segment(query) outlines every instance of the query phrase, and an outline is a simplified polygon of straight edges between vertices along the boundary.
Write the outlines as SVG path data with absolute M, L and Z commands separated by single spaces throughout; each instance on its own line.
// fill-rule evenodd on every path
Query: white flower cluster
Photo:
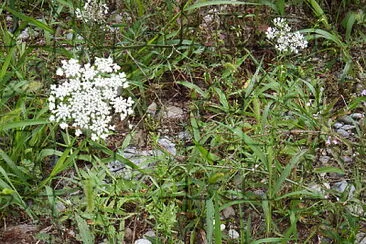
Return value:
M 106 139 L 111 130 L 114 130 L 114 126 L 110 125 L 112 118 L 112 110 L 120 115 L 122 121 L 129 115 L 133 113 L 132 106 L 134 102 L 130 97 L 126 99 L 118 95 L 120 88 L 127 88 L 129 85 L 126 79 L 125 73 L 116 73 L 121 68 L 110 58 L 97 58 L 93 66 L 89 62 L 82 67 L 76 59 L 62 60 L 62 67 L 58 68 L 56 74 L 65 77 L 66 81 L 58 85 L 52 85 L 49 100 L 49 108 L 51 112 L 50 121 L 60 122 L 60 128 L 65 129 L 70 125 L 76 128 L 75 135 L 80 136 L 83 130 L 89 130 L 91 133 L 91 140 Z
M 108 12 L 108 8 L 106 4 L 103 4 L 96 0 L 87 0 L 81 11 L 78 7 L 75 11 L 76 17 L 80 19 L 82 19 L 86 22 L 96 22 L 100 24 L 104 23 L 105 16 Z
M 266 31 L 266 37 L 270 40 L 275 42 L 275 47 L 279 52 L 283 52 L 298 53 L 299 49 L 303 49 L 307 47 L 308 43 L 304 36 L 298 31 L 292 32 L 290 28 L 285 19 L 281 18 L 275 18 L 273 21 L 274 27 L 269 27 Z

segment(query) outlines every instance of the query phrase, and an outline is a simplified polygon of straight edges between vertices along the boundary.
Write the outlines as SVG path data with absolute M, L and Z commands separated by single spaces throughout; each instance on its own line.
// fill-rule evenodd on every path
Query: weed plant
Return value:
M 0 241 L 17 243 L 20 239 L 10 239 L 7 227 L 26 222 L 42 230 L 38 233 L 28 233 L 33 239 L 51 243 L 67 242 L 94 243 L 133 243 L 151 229 L 156 235 L 147 238 L 153 243 L 357 243 L 365 232 L 365 122 L 364 118 L 366 98 L 360 92 L 366 89 L 364 68 L 365 18 L 361 1 L 342 1 L 337 7 L 333 1 L 310 0 L 298 1 L 265 0 L 248 2 L 234 1 L 95 1 L 104 5 L 96 20 L 92 16 L 82 1 L 66 0 L 44 1 L 22 1 L 8 0 L 0 4 L 0 215 L 3 223 Z M 77 59 L 81 63 L 94 63 L 98 57 L 111 57 L 126 74 L 130 86 L 123 91 L 134 100 L 134 115 L 129 117 L 129 123 L 116 118 L 115 131 L 105 140 L 91 140 L 87 134 L 78 137 L 48 119 L 51 114 L 48 101 L 52 85 L 62 82 L 55 72 L 63 60 Z M 296 53 L 280 53 L 266 38 L 266 32 L 275 17 L 282 17 L 307 39 L 308 47 Z M 162 118 L 163 110 L 155 116 L 146 112 L 153 102 L 162 107 L 173 104 L 184 109 L 184 116 L 179 119 Z M 139 150 L 161 150 L 139 165 L 124 153 L 132 148 Z M 354 134 L 352 138 L 344 138 L 334 131 L 334 124 L 342 118 L 348 119 Z M 164 149 L 157 141 L 167 136 L 172 140 L 181 132 L 188 134 L 188 139 L 175 140 L 176 154 Z M 129 173 L 116 174 L 110 170 L 109 164 L 118 160 Z M 348 183 L 341 192 L 335 187 L 341 180 Z M 325 156 L 334 158 L 324 163 L 321 159 Z

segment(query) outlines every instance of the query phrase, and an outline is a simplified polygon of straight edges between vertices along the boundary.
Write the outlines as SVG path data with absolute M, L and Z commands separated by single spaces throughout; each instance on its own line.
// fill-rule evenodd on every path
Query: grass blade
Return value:
M 23 121 L 8 123 L 0 124 L 0 130 L 5 130 L 19 128 L 23 128 L 27 126 L 40 125 L 51 123 L 47 120 L 25 120 Z
M 233 1 L 219 1 L 215 0 L 213 1 L 201 1 L 190 6 L 185 8 L 184 11 L 188 11 L 193 10 L 204 7 L 218 5 L 226 5 L 224 4 L 231 5 L 261 5 L 263 4 L 247 2 Z
M 284 182 L 291 172 L 291 171 L 300 161 L 301 157 L 308 151 L 305 149 L 296 154 L 290 161 L 282 172 L 279 178 L 274 186 L 272 194 L 275 195 L 279 192 L 282 187 L 283 182 Z
M 214 221 L 214 204 L 212 198 L 211 198 L 207 200 L 206 201 L 206 223 L 207 227 L 206 230 L 207 240 L 208 244 L 211 244 L 213 239 L 213 235 L 214 225 L 213 227 Z
M 5 11 L 6 10 L 18 18 L 33 24 L 34 25 L 52 34 L 54 34 L 54 30 L 50 27 L 44 23 L 42 22 L 27 16 L 11 8 L 7 7 L 5 7 Z

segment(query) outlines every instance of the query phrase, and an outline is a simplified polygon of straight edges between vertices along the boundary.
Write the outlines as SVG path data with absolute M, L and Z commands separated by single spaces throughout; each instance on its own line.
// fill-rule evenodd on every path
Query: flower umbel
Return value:
M 111 58 L 97 58 L 94 65 L 88 63 L 83 66 L 75 59 L 65 60 L 62 61 L 62 66 L 58 68 L 56 74 L 65 77 L 66 81 L 58 85 L 52 85 L 50 95 L 48 100 L 51 113 L 50 120 L 60 123 L 60 128 L 65 129 L 71 126 L 76 128 L 75 135 L 80 136 L 84 130 L 90 131 L 92 140 L 105 139 L 114 127 L 110 125 L 113 113 L 119 113 L 122 121 L 129 115 L 133 113 L 132 106 L 134 102 L 130 97 L 126 98 L 119 96 L 120 89 L 127 88 L 128 84 L 124 72 L 116 73 L 121 67 L 114 63 Z
M 307 47 L 308 43 L 304 36 L 298 31 L 292 32 L 290 27 L 287 23 L 285 19 L 281 18 L 275 18 L 273 21 L 274 27 L 268 27 L 266 34 L 267 39 L 275 43 L 275 48 L 280 52 L 286 52 L 293 53 L 297 54 L 299 50 Z
M 82 9 L 76 8 L 75 13 L 77 18 L 82 19 L 87 23 L 88 22 L 96 22 L 100 24 L 103 24 L 105 20 L 105 16 L 108 12 L 108 8 L 106 4 L 103 4 L 95 0 L 87 0 L 84 5 Z

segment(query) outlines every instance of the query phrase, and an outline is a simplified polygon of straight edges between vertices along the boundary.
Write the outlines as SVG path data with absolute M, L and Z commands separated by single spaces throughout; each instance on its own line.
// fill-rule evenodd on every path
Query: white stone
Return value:
M 155 237 L 156 235 L 154 231 L 152 230 L 150 230 L 146 232 L 143 236 L 144 237 Z
M 230 229 L 228 232 L 228 234 L 229 238 L 234 239 L 238 239 L 240 237 L 239 233 L 235 230 L 234 229 Z
M 152 242 L 146 239 L 139 239 L 135 241 L 134 244 L 152 244 Z

